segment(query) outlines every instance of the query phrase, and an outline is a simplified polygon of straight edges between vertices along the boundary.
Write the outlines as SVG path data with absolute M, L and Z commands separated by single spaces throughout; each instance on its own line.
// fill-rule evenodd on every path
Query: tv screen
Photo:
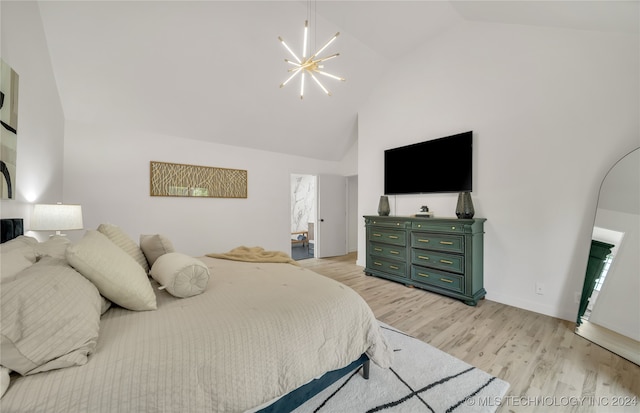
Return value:
M 472 131 L 396 148 L 385 150 L 384 157 L 384 193 L 388 195 L 457 192 L 472 192 Z

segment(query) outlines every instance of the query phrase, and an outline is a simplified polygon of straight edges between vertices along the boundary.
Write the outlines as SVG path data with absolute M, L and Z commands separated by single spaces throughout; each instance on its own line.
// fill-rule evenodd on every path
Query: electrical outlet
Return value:
M 535 285 L 535 290 L 536 294 L 541 295 L 545 294 L 544 293 L 544 284 L 540 283 L 537 282 Z

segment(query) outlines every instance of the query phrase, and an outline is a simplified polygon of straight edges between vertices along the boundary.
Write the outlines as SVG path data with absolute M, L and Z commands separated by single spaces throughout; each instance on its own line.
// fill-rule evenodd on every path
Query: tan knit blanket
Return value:
M 205 254 L 209 257 L 239 261 L 252 262 L 277 263 L 287 263 L 300 266 L 297 262 L 291 258 L 291 256 L 281 251 L 268 251 L 261 247 L 253 247 L 239 246 L 225 253 L 215 253 Z

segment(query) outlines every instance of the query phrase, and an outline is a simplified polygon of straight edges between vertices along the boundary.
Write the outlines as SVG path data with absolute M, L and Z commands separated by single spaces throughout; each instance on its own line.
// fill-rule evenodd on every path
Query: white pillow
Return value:
M 85 364 L 89 355 L 95 350 L 99 332 L 101 299 L 95 286 L 61 259 L 45 257 L 19 274 L 13 281 L 3 284 L 1 294 L 1 322 L 0 343 L 2 350 L 0 354 L 0 365 L 24 375 L 55 369 Z
M 150 275 L 164 288 L 172 295 L 180 298 L 184 298 L 196 295 L 201 293 L 206 289 L 210 276 L 209 268 L 201 261 L 181 253 L 173 252 L 160 256 L 155 262 L 151 270 Z
M 0 255 L 0 282 L 5 283 L 11 281 L 23 270 L 34 264 L 35 262 L 26 257 L 29 255 L 24 253 L 23 249 L 15 249 L 7 252 L 3 251 Z
M 116 245 L 128 254 L 144 269 L 145 273 L 149 273 L 149 265 L 142 251 L 136 243 L 123 231 L 117 226 L 110 224 L 100 224 L 97 229 L 101 233 L 104 235 Z
M 35 248 L 38 243 L 38 240 L 32 237 L 22 235 L 15 238 L 0 245 L 0 252 L 2 254 L 17 250 L 21 251 L 26 258 L 33 263 L 35 263 L 37 258 Z
M 27 246 L 34 247 L 38 242 L 37 238 L 21 235 L 0 245 L 0 252 L 6 252 L 12 250 L 21 248 Z
M 79 272 L 95 284 L 102 295 L 111 301 L 125 308 L 137 311 L 157 309 L 156 297 L 146 273 L 134 259 L 98 231 L 89 230 L 79 242 L 68 247 L 66 251 L 67 261 Z
M 158 257 L 166 253 L 175 252 L 173 245 L 167 237 L 159 234 L 153 235 L 140 235 L 140 247 L 150 266 L 153 266 Z
M 8 388 L 10 383 L 10 370 L 4 366 L 0 366 L 0 398 L 2 397 Z
M 50 237 L 46 242 L 39 243 L 34 246 L 36 253 L 38 257 L 42 257 L 47 256 L 51 257 L 64 259 L 65 255 L 66 249 L 71 243 L 68 238 L 64 236 L 55 235 Z

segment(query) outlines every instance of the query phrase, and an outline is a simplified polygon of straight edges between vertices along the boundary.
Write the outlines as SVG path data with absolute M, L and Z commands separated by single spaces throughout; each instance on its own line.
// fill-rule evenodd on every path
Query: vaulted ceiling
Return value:
M 616 31 L 638 34 L 639 9 L 637 1 L 317 1 L 40 1 L 39 7 L 66 119 L 297 155 L 324 160 L 340 160 L 357 139 L 357 114 L 376 84 L 392 67 L 396 61 L 450 28 L 467 21 L 483 21 L 511 24 L 524 24 L 585 30 Z M 301 54 L 304 19 L 310 20 L 310 44 L 317 49 L 335 33 L 340 32 L 339 39 L 329 47 L 326 54 L 339 52 L 341 56 L 326 63 L 326 71 L 347 78 L 345 82 L 321 78 L 332 94 L 329 98 L 308 80 L 303 101 L 299 96 L 299 80 L 278 88 L 288 76 L 286 58 L 290 57 L 277 38 L 281 35 L 295 51 Z

